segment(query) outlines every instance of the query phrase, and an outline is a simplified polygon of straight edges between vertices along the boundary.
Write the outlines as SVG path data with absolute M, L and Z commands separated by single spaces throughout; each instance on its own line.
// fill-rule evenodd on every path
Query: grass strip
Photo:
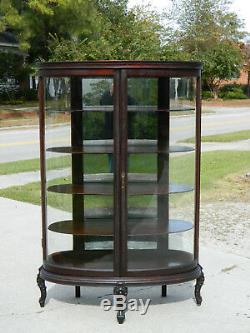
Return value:
M 23 160 L 12 162 L 0 163 L 0 175 L 6 175 L 18 173 L 25 172 L 39 171 L 40 167 L 40 163 L 39 159 L 31 159 L 27 160 Z M 86 173 L 91 173 L 97 172 L 94 170 L 103 170 L 102 166 L 104 165 L 107 158 L 104 153 L 97 158 L 93 155 L 89 154 L 86 154 L 85 157 Z M 47 159 L 46 163 L 46 167 L 47 171 L 51 170 L 67 168 L 71 166 L 71 156 L 67 155 L 69 156 L 64 156 L 52 158 Z
M 222 134 L 212 135 L 206 136 L 202 136 L 202 142 L 232 142 L 237 141 L 246 140 L 250 139 L 250 130 L 242 130 L 242 131 L 226 133 Z M 189 143 L 194 143 L 195 138 L 187 138 L 189 139 L 183 140 L 180 142 Z
M 202 200 L 206 201 L 229 200 L 250 200 L 250 182 L 249 177 L 244 177 L 245 174 L 250 171 L 250 152 L 226 151 L 206 152 L 202 153 L 201 176 L 201 182 Z M 170 181 L 172 182 L 192 184 L 194 178 L 194 172 L 190 172 L 194 167 L 194 154 L 185 154 L 185 155 L 173 157 L 170 161 Z M 40 182 L 36 182 L 21 186 L 15 186 L 0 190 L 0 196 L 20 201 L 32 203 L 38 205 L 40 204 Z M 156 169 L 156 156 L 152 154 L 147 156 L 141 155 L 134 155 L 129 157 L 129 172 L 155 173 Z M 71 195 L 66 194 L 48 193 L 48 204 L 55 208 L 71 211 L 72 200 Z M 86 173 L 108 172 L 108 165 L 107 156 L 103 156 L 103 160 L 92 155 L 86 168 Z M 98 207 L 107 207 L 112 206 L 114 198 L 106 196 L 93 196 L 89 195 L 85 197 L 85 208 Z M 145 207 L 155 202 L 155 196 L 144 196 L 129 197 L 129 204 L 135 206 Z M 193 199 L 193 193 L 177 194 L 173 195 L 173 204 L 191 203 Z M 54 179 L 48 182 L 47 186 L 72 182 L 69 177 Z

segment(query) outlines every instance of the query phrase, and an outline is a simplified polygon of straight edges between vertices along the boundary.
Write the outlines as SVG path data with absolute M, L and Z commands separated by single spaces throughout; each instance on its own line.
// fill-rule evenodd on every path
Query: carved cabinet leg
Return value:
M 202 270 L 202 268 L 200 265 L 201 269 L 201 275 L 197 278 L 195 288 L 195 297 L 197 305 L 201 305 L 202 301 L 202 298 L 200 294 L 201 287 L 203 286 L 205 279 L 204 274 Z
M 40 287 L 41 297 L 39 299 L 39 303 L 41 307 L 44 307 L 45 303 L 45 301 L 47 294 L 46 289 L 45 280 L 41 278 L 40 274 L 42 267 L 42 265 L 39 269 L 39 271 L 37 277 L 37 282 L 39 289 Z
M 125 297 L 125 303 L 126 301 L 126 297 L 128 292 L 127 287 L 123 284 L 121 284 L 114 287 L 114 295 L 119 296 L 120 294 L 121 298 L 117 297 L 117 300 L 120 301 L 124 300 Z M 126 309 L 124 309 L 122 305 L 118 305 L 121 307 L 121 310 L 118 310 L 117 313 L 117 320 L 119 324 L 122 324 L 124 322 L 125 318 L 125 313 Z

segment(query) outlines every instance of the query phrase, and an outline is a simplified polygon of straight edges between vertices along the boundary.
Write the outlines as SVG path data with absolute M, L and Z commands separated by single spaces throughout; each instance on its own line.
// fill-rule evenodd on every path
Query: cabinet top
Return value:
M 40 68 L 41 72 L 49 70 L 63 70 L 67 69 L 67 70 L 100 69 L 161 69 L 184 70 L 202 70 L 202 62 L 186 61 L 137 61 L 115 60 L 99 60 L 97 61 L 70 62 L 49 62 L 40 64 Z

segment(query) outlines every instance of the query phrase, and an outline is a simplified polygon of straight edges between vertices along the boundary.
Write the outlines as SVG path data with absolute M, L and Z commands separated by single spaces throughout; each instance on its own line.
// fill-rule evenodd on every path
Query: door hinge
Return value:
M 125 188 L 125 173 L 122 173 L 121 176 L 121 189 L 124 190 Z

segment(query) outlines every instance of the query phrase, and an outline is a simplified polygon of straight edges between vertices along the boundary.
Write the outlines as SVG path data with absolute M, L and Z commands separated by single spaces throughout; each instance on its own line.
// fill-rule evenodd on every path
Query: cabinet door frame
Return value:
M 189 70 L 185 71 L 173 70 L 153 70 L 139 69 L 135 70 L 125 69 L 121 69 L 119 79 L 120 85 L 119 108 L 120 151 L 118 156 L 120 166 L 118 171 L 119 177 L 119 186 L 116 187 L 120 193 L 120 210 L 119 229 L 120 235 L 118 236 L 120 245 L 119 250 L 119 257 L 120 261 L 119 268 L 119 276 L 149 276 L 153 274 L 157 274 L 161 275 L 168 274 L 169 270 L 165 268 L 150 270 L 143 270 L 134 272 L 128 270 L 128 192 L 128 169 L 127 165 L 128 147 L 128 109 L 127 105 L 128 95 L 128 78 L 133 77 L 158 78 L 158 87 L 162 89 L 160 81 L 168 80 L 172 77 L 193 77 L 196 81 L 196 117 L 195 121 L 196 125 L 195 170 L 195 176 L 196 180 L 194 189 L 195 193 L 194 208 L 195 206 L 194 231 L 194 237 L 193 241 L 194 249 L 194 261 L 190 270 L 193 269 L 198 261 L 198 237 L 199 220 L 200 180 L 200 129 L 201 107 L 199 100 L 200 82 L 200 70 Z M 161 109 L 165 110 L 170 108 L 160 91 L 158 98 L 158 113 Z M 168 119 L 170 115 L 168 111 L 167 115 Z M 167 144 L 169 145 L 169 138 L 168 136 Z M 169 118 L 167 124 L 169 127 Z M 158 158 L 158 163 L 161 163 Z M 162 113 L 163 118 L 166 119 Z
M 118 189 L 120 196 L 120 205 L 119 209 L 120 213 L 119 218 L 119 229 L 120 233 L 119 238 L 119 276 L 125 276 L 125 272 L 127 271 L 127 211 L 127 141 L 128 137 L 127 132 L 127 117 L 128 119 L 127 110 L 127 77 L 126 70 L 122 69 L 119 72 L 119 86 L 118 88 L 120 92 L 119 101 L 119 123 L 120 136 L 120 141 L 119 164 L 119 189 Z

